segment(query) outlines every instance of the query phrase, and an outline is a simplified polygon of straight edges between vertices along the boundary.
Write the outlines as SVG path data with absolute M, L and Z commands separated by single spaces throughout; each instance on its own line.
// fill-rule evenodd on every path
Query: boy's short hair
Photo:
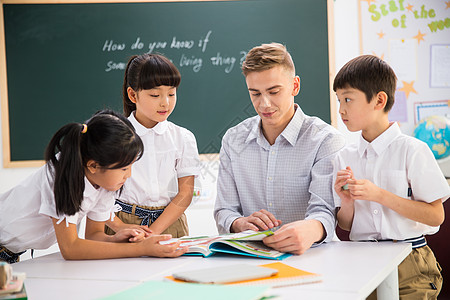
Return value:
M 373 55 L 362 55 L 351 60 L 344 65 L 336 75 L 333 86 L 335 93 L 337 89 L 348 88 L 354 88 L 364 92 L 369 103 L 378 92 L 384 91 L 388 97 L 384 112 L 389 112 L 393 105 L 395 100 L 395 94 L 397 78 L 392 68 L 383 60 Z
M 281 66 L 290 72 L 295 76 L 295 67 L 291 56 L 287 50 L 285 46 L 279 43 L 272 43 L 268 44 L 264 44 L 255 47 L 250 50 L 247 55 L 242 65 L 242 70 L 245 77 L 251 72 L 258 72 L 267 70 L 277 66 Z

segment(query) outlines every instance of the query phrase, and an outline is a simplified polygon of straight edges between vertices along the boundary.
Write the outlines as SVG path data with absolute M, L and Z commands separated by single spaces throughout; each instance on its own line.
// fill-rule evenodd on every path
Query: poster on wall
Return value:
M 375 55 L 388 62 L 394 70 L 398 78 L 396 97 L 396 102 L 389 116 L 390 120 L 399 122 L 401 128 L 404 133 L 412 135 L 418 123 L 424 118 L 434 114 L 450 118 L 450 108 L 448 99 L 450 98 L 450 1 L 436 0 L 358 0 L 359 15 L 360 53 Z

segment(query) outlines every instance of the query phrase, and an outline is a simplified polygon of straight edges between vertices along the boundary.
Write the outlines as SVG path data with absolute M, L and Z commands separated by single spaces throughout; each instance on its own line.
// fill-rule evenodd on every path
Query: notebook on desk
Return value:
M 273 263 L 265 264 L 259 266 L 277 270 L 278 273 L 270 277 L 256 279 L 244 280 L 226 284 L 229 285 L 267 285 L 273 287 L 279 287 L 302 284 L 313 283 L 322 281 L 322 275 L 302 270 L 288 265 L 281 262 L 277 262 Z M 166 279 L 177 282 L 184 282 L 184 281 L 175 279 L 173 276 L 167 276 Z
M 173 278 L 188 282 L 202 283 L 215 284 L 223 284 L 264 278 L 268 278 L 277 274 L 279 270 L 254 265 L 244 264 L 233 264 L 224 266 L 201 269 L 196 270 L 172 273 Z

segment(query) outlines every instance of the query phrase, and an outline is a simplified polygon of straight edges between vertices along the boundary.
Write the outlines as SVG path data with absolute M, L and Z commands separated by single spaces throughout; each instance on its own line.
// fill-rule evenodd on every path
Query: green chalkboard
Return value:
M 82 122 L 98 109 L 109 108 L 122 111 L 121 90 L 125 65 L 131 55 L 152 51 L 168 56 L 180 70 L 182 77 L 176 108 L 169 120 L 192 131 L 196 136 L 200 153 L 219 153 L 222 136 L 228 128 L 255 113 L 250 101 L 240 65 L 248 50 L 261 43 L 278 42 L 285 44 L 292 55 L 301 81 L 301 91 L 296 100 L 307 114 L 316 115 L 330 123 L 329 60 L 327 0 L 244 0 L 238 1 L 149 2 L 141 3 L 91 3 L 3 4 L 7 77 L 10 161 L 41 160 L 46 145 L 54 132 L 68 122 Z

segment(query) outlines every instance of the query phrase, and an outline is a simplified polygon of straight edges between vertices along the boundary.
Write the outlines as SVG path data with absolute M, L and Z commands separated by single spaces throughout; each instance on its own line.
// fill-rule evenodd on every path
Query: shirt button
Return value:
M 376 208 L 373 212 L 376 216 L 379 212 Z
M 274 155 L 275 153 L 275 151 L 272 151 L 271 154 Z
M 269 203 L 269 206 L 272 206 L 272 203 Z
M 268 177 L 269 182 L 271 179 L 272 181 L 272 177 Z

